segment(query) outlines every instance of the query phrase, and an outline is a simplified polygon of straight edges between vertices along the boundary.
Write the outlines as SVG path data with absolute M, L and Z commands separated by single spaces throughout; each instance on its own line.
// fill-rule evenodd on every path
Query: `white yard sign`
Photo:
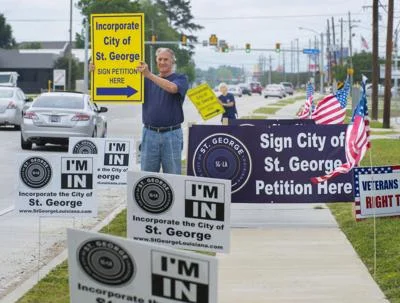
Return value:
M 133 139 L 121 138 L 87 138 L 71 137 L 69 140 L 69 154 L 91 154 L 96 160 L 96 171 L 94 175 L 94 182 L 100 187 L 121 186 L 127 184 L 127 175 L 128 169 L 132 169 L 136 165 L 134 156 L 135 148 Z
M 185 249 L 218 252 L 229 252 L 230 244 L 230 219 L 231 185 L 230 180 L 168 174 L 161 174 L 145 172 L 136 172 L 128 171 L 128 182 L 127 233 L 128 237 L 137 240 L 176 247 Z
M 45 154 L 41 155 L 33 154 L 20 154 L 18 158 L 18 182 L 16 206 L 16 211 L 21 215 L 39 216 L 88 217 L 93 217 L 97 216 L 98 203 L 94 200 L 94 194 L 93 171 L 94 173 L 93 159 L 91 156 L 73 155 L 57 155 Z
M 66 70 L 62 69 L 54 69 L 53 72 L 53 85 L 56 86 L 61 86 L 65 87 L 66 85 Z
M 179 302 L 196 303 L 217 303 L 217 258 L 206 256 L 201 254 L 175 250 L 171 248 L 154 245 L 103 234 L 68 229 L 68 256 L 70 299 L 70 303 L 125 303 L 129 302 L 146 303 L 175 303 Z
M 366 218 L 375 216 L 379 217 L 392 216 L 400 216 L 400 166 L 387 166 L 383 167 L 360 167 L 354 169 L 354 181 L 355 199 L 356 219 Z

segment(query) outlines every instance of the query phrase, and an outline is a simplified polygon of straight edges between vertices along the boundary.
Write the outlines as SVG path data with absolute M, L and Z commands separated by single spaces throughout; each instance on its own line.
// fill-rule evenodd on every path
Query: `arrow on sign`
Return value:
M 96 90 L 96 94 L 99 95 L 106 95 L 110 96 L 110 95 L 114 96 L 121 95 L 125 95 L 128 97 L 132 96 L 133 94 L 137 93 L 137 90 L 129 86 L 125 87 L 113 87 L 107 88 L 109 87 L 97 88 Z

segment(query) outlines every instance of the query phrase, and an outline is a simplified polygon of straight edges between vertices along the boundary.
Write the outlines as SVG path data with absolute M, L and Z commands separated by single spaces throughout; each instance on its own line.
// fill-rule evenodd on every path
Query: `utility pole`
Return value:
M 393 13 L 394 0 L 388 0 L 388 12 L 387 35 L 386 53 L 385 72 L 385 83 L 384 98 L 383 121 L 383 128 L 390 128 L 390 115 L 391 95 L 392 63 L 392 57 L 393 43 L 392 45 L 393 37 L 393 17 L 394 11 Z
M 296 48 L 297 52 L 297 87 L 300 87 L 300 83 L 299 83 L 300 81 L 299 76 L 300 78 L 299 63 L 300 65 L 299 60 L 299 39 L 297 38 L 296 40 L 297 44 L 296 46 L 297 50 Z
M 321 32 L 320 36 L 321 41 L 320 62 L 320 94 L 323 95 L 324 91 L 324 46 L 323 33 Z
M 271 84 L 272 78 L 271 80 L 272 76 L 271 78 L 272 74 L 272 58 L 270 54 L 269 56 L 269 69 L 268 80 L 268 84 Z
M 69 39 L 68 58 L 68 89 L 71 90 L 72 90 L 71 81 L 72 83 L 72 0 L 70 0 L 70 14 L 69 35 Z
M 330 34 L 329 19 L 327 19 L 327 47 L 328 55 L 327 53 L 328 61 L 328 83 L 330 83 L 332 82 L 332 78 L 331 61 L 331 51 Z
M 340 37 L 340 65 L 343 66 L 343 18 L 341 18 L 340 21 L 341 34 Z
M 351 70 L 353 70 L 352 53 L 352 31 L 351 18 L 351 14 L 349 10 L 348 14 L 349 32 L 349 66 Z M 353 82 L 353 77 L 352 72 L 349 76 L 350 80 L 350 89 L 352 88 Z
M 334 17 L 331 18 L 332 30 L 332 38 L 333 54 L 333 65 L 335 66 L 337 65 L 336 50 L 336 39 L 335 32 Z
M 379 30 L 378 26 L 379 20 L 379 0 L 373 0 L 373 21 L 372 19 L 373 24 L 372 29 L 373 27 L 373 46 L 372 55 L 373 59 L 372 70 L 372 105 L 371 120 L 378 120 L 378 89 L 379 75 L 380 71 L 378 58 L 379 58 L 378 38 Z

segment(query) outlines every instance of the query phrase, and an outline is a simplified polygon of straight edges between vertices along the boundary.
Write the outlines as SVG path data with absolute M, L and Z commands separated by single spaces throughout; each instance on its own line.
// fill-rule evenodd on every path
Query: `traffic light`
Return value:
M 154 43 L 156 42 L 157 38 L 158 37 L 154 34 L 152 34 L 151 37 L 151 42 Z
M 187 36 L 183 34 L 181 37 L 181 44 L 184 46 L 188 45 L 187 44 Z
M 275 50 L 278 54 L 280 51 L 280 43 L 276 43 L 275 48 Z
M 250 53 L 251 47 L 250 43 L 246 43 L 245 47 L 245 51 L 246 53 Z
M 218 39 L 216 35 L 214 34 L 212 34 L 209 39 L 209 45 L 212 46 L 217 46 L 218 44 Z

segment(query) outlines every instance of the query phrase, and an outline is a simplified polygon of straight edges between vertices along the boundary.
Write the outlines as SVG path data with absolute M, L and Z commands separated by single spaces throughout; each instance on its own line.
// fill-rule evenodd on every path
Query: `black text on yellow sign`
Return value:
M 133 103 L 143 103 L 143 93 L 144 82 L 142 74 L 136 71 L 136 67 L 144 60 L 144 15 L 139 13 L 133 14 L 91 14 L 91 21 L 92 61 L 95 67 L 92 76 L 91 86 L 92 100 L 98 102 Z
M 199 112 L 203 120 L 207 120 L 216 116 L 224 113 L 225 111 L 222 105 L 220 104 L 218 99 L 213 91 L 206 82 L 194 88 L 188 90 L 187 95 Z

